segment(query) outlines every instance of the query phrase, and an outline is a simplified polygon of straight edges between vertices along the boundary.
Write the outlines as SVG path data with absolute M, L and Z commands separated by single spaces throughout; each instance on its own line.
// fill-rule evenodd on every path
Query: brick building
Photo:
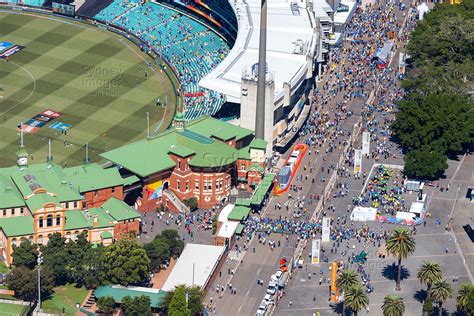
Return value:
M 198 208 L 210 208 L 218 203 L 226 200 L 230 194 L 231 188 L 243 182 L 242 187 L 247 189 L 249 183 L 254 186 L 258 184 L 264 172 L 266 141 L 255 139 L 252 131 L 209 117 L 204 117 L 185 123 L 182 114 L 178 112 L 175 118 L 173 127 L 153 137 L 123 146 L 105 153 L 101 155 L 119 167 L 122 174 L 129 174 L 137 176 L 142 184 L 140 193 L 135 206 L 140 211 L 148 211 L 156 209 L 159 204 L 163 204 L 175 211 L 184 211 L 183 201 L 192 197 L 198 199 Z
M 39 244 L 47 244 L 50 234 L 59 233 L 68 240 L 75 239 L 81 232 L 87 232 L 89 242 L 108 244 L 132 231 L 139 232 L 139 213 L 122 201 L 124 180 L 120 175 L 117 169 L 104 169 L 96 164 L 86 164 L 81 166 L 65 169 L 53 163 L 48 163 L 28 165 L 26 152 L 23 150 L 19 152 L 18 166 L 0 169 L 0 255 L 7 263 L 11 265 L 13 245 L 19 245 L 23 240 Z

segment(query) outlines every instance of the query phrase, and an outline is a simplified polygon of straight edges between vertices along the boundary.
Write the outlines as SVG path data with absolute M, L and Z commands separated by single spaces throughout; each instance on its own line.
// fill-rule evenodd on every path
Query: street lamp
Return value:
M 40 278 L 41 274 L 40 269 L 41 271 L 41 264 L 43 261 L 43 257 L 40 255 L 37 260 L 38 266 L 38 270 L 37 268 L 38 274 L 38 280 L 37 278 L 38 286 L 38 307 L 40 313 L 41 311 L 41 282 Z

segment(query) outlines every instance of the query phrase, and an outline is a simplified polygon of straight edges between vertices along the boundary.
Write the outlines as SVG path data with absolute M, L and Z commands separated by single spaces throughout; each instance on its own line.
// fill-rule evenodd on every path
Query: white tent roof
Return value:
M 225 247 L 221 246 L 206 245 L 200 244 L 189 244 L 188 242 L 162 288 L 165 291 L 171 291 L 178 285 L 185 284 L 183 285 L 190 286 L 194 285 L 204 288 L 218 264 L 221 257 L 225 251 Z M 193 263 L 194 265 L 194 283 L 193 280 Z
M 234 208 L 236 206 L 233 204 L 227 204 L 220 212 L 218 218 L 218 222 L 220 222 L 224 223 L 228 222 L 228 217 Z
M 224 223 L 223 223 L 219 230 L 217 234 L 217 237 L 231 238 L 234 234 L 240 222 L 236 221 L 229 221 Z

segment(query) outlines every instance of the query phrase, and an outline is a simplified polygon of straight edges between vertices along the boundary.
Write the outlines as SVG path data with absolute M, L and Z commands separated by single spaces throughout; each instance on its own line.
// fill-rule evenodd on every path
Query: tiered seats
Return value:
M 215 114 L 225 101 L 224 96 L 216 92 L 201 88 L 198 84 L 199 80 L 210 72 L 215 66 L 221 62 L 228 52 L 229 48 L 226 42 L 204 25 L 174 10 L 156 3 L 149 2 L 138 5 L 116 1 L 95 16 L 95 18 L 115 25 L 125 29 L 134 34 L 160 54 L 162 58 L 172 66 L 179 75 L 184 95 L 185 119 L 190 120 L 205 114 Z

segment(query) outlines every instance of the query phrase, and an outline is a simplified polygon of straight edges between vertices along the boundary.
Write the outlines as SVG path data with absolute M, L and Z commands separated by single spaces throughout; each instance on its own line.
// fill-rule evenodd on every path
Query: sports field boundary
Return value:
M 176 103 L 174 106 L 174 112 L 178 111 L 178 108 L 182 107 L 183 97 L 176 92 L 181 90 L 181 85 L 178 74 L 173 66 L 163 59 L 159 53 L 142 41 L 132 33 L 126 30 L 116 26 L 112 26 L 90 17 L 77 14 L 75 18 L 62 15 L 58 16 L 53 14 L 53 12 L 47 8 L 37 8 L 21 5 L 15 5 L 0 3 L 0 12 L 19 14 L 25 14 L 32 13 L 44 15 L 46 18 L 55 20 L 59 22 L 66 23 L 65 19 L 76 22 L 76 23 L 70 23 L 78 27 L 82 27 L 78 23 L 83 24 L 93 29 L 96 28 L 110 32 L 111 32 L 124 38 L 129 42 L 135 44 L 137 48 L 144 52 L 152 59 L 154 60 L 156 65 L 160 67 L 161 71 L 166 75 L 170 82 L 176 95 Z M 154 73 L 156 71 L 147 61 L 147 65 Z M 159 121 L 156 131 L 162 126 L 163 121 Z M 172 124 L 172 119 L 165 128 L 169 128 Z M 142 50 L 140 45 L 143 45 L 148 49 Z M 122 41 L 119 41 L 123 44 L 131 48 Z M 166 64 L 166 68 L 162 66 Z

